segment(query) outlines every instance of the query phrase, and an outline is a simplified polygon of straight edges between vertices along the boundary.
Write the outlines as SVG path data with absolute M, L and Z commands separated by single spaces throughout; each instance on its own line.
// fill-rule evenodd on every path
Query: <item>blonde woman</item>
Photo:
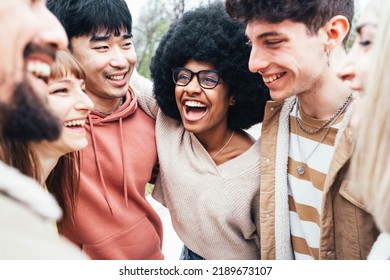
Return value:
M 362 96 L 354 108 L 355 113 L 352 124 L 358 127 L 355 157 L 353 163 L 353 173 L 355 185 L 362 196 L 363 201 L 369 210 L 374 216 L 377 225 L 382 233 L 378 238 L 367 259 L 390 259 L 390 121 L 390 97 L 389 93 L 390 87 L 390 81 L 388 77 L 390 61 L 390 28 L 390 1 L 373 0 L 368 3 L 357 27 L 358 37 L 348 56 L 339 72 L 339 77 L 350 82 L 351 89 L 362 92 Z

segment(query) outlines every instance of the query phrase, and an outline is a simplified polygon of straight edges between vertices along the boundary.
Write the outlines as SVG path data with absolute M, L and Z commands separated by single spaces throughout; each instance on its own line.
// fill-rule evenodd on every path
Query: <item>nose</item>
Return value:
M 40 44 L 51 45 L 57 49 L 66 49 L 68 45 L 68 40 L 67 35 L 64 28 L 56 17 L 44 6 L 40 17 L 41 27 L 37 38 Z
M 337 75 L 341 80 L 346 81 L 348 80 L 349 81 L 353 80 L 355 76 L 354 68 L 352 64 L 350 63 L 346 63 L 342 65 L 341 65 L 340 69 L 337 71 Z
M 337 76 L 344 81 L 348 80 L 349 81 L 353 80 L 355 77 L 355 70 L 354 53 L 354 49 L 351 49 L 350 52 L 341 64 L 338 70 L 337 71 Z
M 94 104 L 93 102 L 88 96 L 85 92 L 80 89 L 77 92 L 76 98 L 75 109 L 81 111 L 90 111 L 94 108 Z
M 193 75 L 193 76 L 189 83 L 184 87 L 184 91 L 188 93 L 188 94 L 192 94 L 201 92 L 201 87 L 197 78 L 196 75 Z
M 110 65 L 115 68 L 119 68 L 122 69 L 128 67 L 128 63 L 129 64 L 126 56 L 122 50 L 119 46 L 116 46 L 111 49 L 111 54 Z
M 348 54 L 341 63 L 337 71 L 337 76 L 344 81 L 348 80 L 349 81 L 353 80 L 355 78 L 356 74 L 355 64 L 356 58 L 359 59 L 357 48 L 357 43 L 355 42 Z
M 268 60 L 267 56 L 264 51 L 262 51 L 254 46 L 253 46 L 251 50 L 251 51 L 248 64 L 249 70 L 253 73 L 260 73 L 270 65 L 269 58 Z

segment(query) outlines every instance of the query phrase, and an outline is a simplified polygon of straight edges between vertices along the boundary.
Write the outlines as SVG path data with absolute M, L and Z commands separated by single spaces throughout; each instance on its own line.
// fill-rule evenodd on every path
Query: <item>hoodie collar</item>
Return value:
M 91 120 L 92 120 L 94 124 L 110 122 L 115 121 L 117 121 L 122 118 L 125 118 L 135 113 L 136 110 L 138 106 L 137 102 L 137 98 L 133 91 L 131 87 L 129 87 L 127 92 L 125 96 L 125 100 L 123 104 L 115 111 L 111 114 L 109 115 L 105 115 L 97 111 L 93 110 L 90 115 L 91 115 Z

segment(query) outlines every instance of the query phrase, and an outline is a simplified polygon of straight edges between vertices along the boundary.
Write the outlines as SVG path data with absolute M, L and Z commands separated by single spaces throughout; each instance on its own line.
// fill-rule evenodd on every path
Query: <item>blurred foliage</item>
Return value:
M 351 29 L 346 45 L 346 49 L 348 52 L 351 48 L 357 36 L 356 27 L 360 18 L 362 9 L 359 0 L 356 0 L 355 3 L 355 12 L 351 27 Z
M 145 190 L 145 195 L 150 195 L 152 193 L 154 186 L 153 184 L 147 183 Z
M 139 73 L 145 77 L 150 78 L 150 74 L 149 65 L 156 49 L 162 37 L 168 30 L 171 23 L 175 20 L 181 17 L 182 14 L 187 10 L 205 3 L 210 2 L 209 0 L 205 1 L 199 0 L 195 1 L 191 0 L 148 0 L 141 8 L 139 17 L 136 22 L 133 23 L 133 27 L 134 43 L 137 56 L 137 69 Z
M 153 55 L 161 38 L 168 30 L 171 19 L 170 9 L 167 7 L 167 3 L 156 0 L 149 0 L 147 6 L 143 6 L 138 22 L 134 23 L 134 43 L 137 56 L 137 68 L 139 73 L 145 77 L 150 78 L 150 73 L 149 66 Z

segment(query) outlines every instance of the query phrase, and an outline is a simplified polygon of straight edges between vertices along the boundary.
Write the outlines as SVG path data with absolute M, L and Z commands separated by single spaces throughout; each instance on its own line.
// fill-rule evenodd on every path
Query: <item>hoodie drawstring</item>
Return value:
M 124 146 L 123 127 L 122 118 L 119 118 L 120 133 L 121 147 L 122 164 L 123 168 L 123 182 L 125 203 L 127 208 L 128 208 L 128 200 L 127 185 L 126 166 L 127 166 L 126 162 L 126 158 L 124 154 Z
M 97 165 L 99 176 L 100 181 L 103 186 L 104 193 L 104 197 L 110 210 L 113 216 L 114 213 L 107 193 L 107 188 L 105 183 L 104 181 L 103 174 L 101 168 L 100 162 L 98 156 L 96 141 L 94 132 L 93 131 L 93 122 L 90 114 L 89 113 L 88 117 L 91 129 L 92 142 L 94 151 L 96 165 Z

